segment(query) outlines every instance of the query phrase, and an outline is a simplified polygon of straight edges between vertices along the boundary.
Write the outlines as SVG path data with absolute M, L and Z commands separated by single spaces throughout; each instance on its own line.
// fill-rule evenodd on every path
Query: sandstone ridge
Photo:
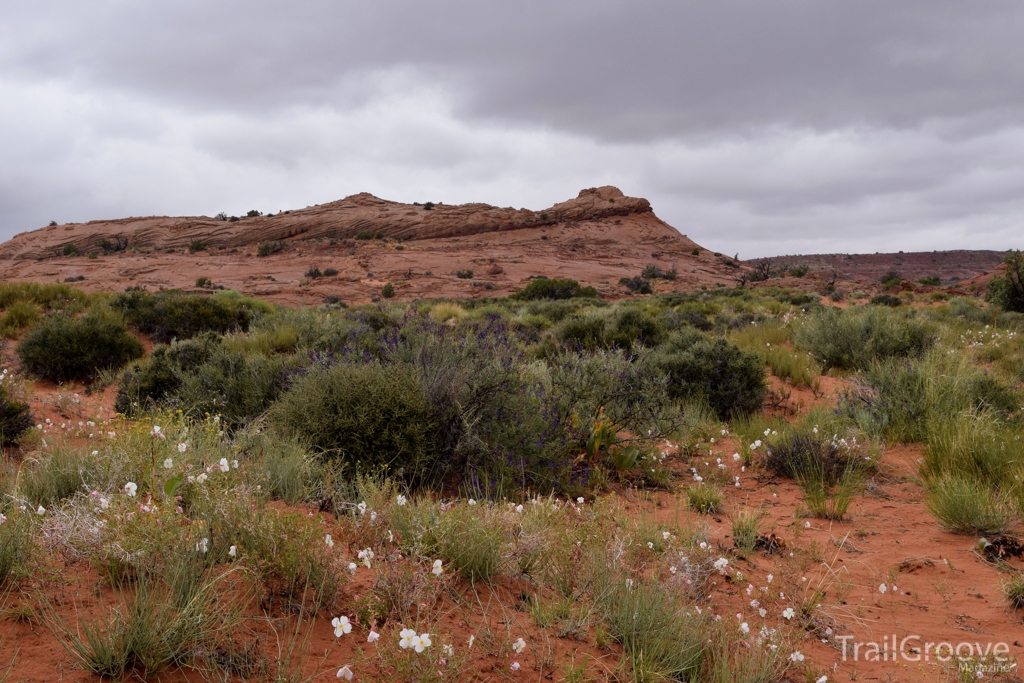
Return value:
M 615 187 L 605 186 L 582 190 L 577 197 L 540 211 L 496 207 L 481 203 L 454 205 L 438 204 L 431 207 L 388 201 L 364 192 L 334 202 L 267 216 L 242 217 L 234 221 L 205 217 L 139 217 L 52 226 L 20 234 L 0 246 L 0 259 L 35 259 L 61 256 L 70 244 L 80 254 L 100 249 L 101 243 L 131 248 L 180 249 L 200 240 L 212 247 L 239 247 L 266 242 L 328 238 L 354 238 L 362 233 L 406 240 L 420 240 L 466 236 L 485 233 L 570 224 L 620 217 L 654 215 L 647 199 L 628 197 Z

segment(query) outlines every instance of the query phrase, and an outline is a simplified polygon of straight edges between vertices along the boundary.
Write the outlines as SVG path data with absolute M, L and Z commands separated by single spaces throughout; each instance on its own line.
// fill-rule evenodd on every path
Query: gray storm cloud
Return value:
M 283 209 L 328 201 L 363 190 L 397 200 L 474 201 L 539 208 L 573 195 L 579 188 L 608 183 L 650 200 L 660 216 L 707 247 L 750 256 L 805 252 L 1019 247 L 1024 207 L 1024 40 L 1024 7 L 1015 3 L 751 1 L 681 2 L 351 2 L 323 0 L 315 2 L 10 2 L 0 17 L 0 238 L 47 224 L 128 215 Z

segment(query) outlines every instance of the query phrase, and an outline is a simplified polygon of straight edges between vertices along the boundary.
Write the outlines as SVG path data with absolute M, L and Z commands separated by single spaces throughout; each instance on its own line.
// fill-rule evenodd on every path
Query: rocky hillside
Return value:
M 613 298 L 630 294 L 618 280 L 638 275 L 647 264 L 678 272 L 676 280 L 653 280 L 654 290 L 693 290 L 702 286 L 733 285 L 737 274 L 746 267 L 720 255 L 713 255 L 656 217 L 647 199 L 628 197 L 612 186 L 584 190 L 575 198 L 540 211 L 494 207 L 486 204 L 444 205 L 411 205 L 387 201 L 362 193 L 336 202 L 273 215 L 234 218 L 182 217 L 131 218 L 54 226 L 20 234 L 0 246 L 0 278 L 39 281 L 71 281 L 88 290 L 120 290 L 129 287 L 194 289 L 222 287 L 288 304 L 316 304 L 330 298 L 357 304 L 381 296 L 384 285 L 391 283 L 398 298 L 502 296 L 513 292 L 537 276 L 573 278 Z

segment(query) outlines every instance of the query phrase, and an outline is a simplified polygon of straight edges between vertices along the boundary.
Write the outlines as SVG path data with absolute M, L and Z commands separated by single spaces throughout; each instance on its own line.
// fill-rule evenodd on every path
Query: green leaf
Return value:
M 175 493 L 184 481 L 184 473 L 180 473 L 166 481 L 164 488 L 164 492 L 167 497 L 173 497 Z

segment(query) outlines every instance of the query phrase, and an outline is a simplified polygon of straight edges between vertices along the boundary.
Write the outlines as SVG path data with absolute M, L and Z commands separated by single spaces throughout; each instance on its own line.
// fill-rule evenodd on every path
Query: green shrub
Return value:
M 323 277 L 333 277 L 338 275 L 339 271 L 334 268 L 326 268 L 323 272 Z
M 463 270 L 457 270 L 455 273 L 456 277 L 460 279 L 471 279 L 473 276 L 473 271 L 469 269 L 465 269 Z
M 358 365 L 339 364 L 327 370 L 313 369 L 297 380 L 270 411 L 271 423 L 320 451 L 329 459 L 336 460 L 358 471 L 375 470 L 381 467 L 404 471 L 405 478 L 418 480 L 427 473 L 433 456 L 431 438 L 435 427 L 425 392 L 409 368 L 395 365 L 384 366 L 376 364 Z
M 201 251 L 207 251 L 210 244 L 206 241 L 198 240 L 194 240 L 189 244 L 188 249 L 189 253 L 195 253 Z
M 76 246 L 72 243 L 66 243 L 63 248 L 63 256 L 78 256 L 78 250 Z
M 694 330 L 676 333 L 653 354 L 652 361 L 669 376 L 668 393 L 675 399 L 704 399 L 722 420 L 734 415 L 755 412 L 761 407 L 767 388 L 763 364 L 758 356 L 744 351 L 720 338 L 711 339 Z
M 140 332 L 150 335 L 157 342 L 169 342 L 173 339 L 188 339 L 202 332 L 211 331 L 223 334 L 236 330 L 247 331 L 253 316 L 253 304 L 248 301 L 222 296 L 189 295 L 176 290 L 170 290 L 153 294 L 144 291 L 136 290 L 116 295 L 111 301 L 111 307 L 122 312 L 126 319 Z
M 1024 312 L 1024 258 L 1020 250 L 1010 250 L 1006 255 L 1004 261 L 1006 268 L 1003 276 L 993 278 L 989 283 L 985 295 L 985 299 L 1007 311 Z
M 651 286 L 648 280 L 640 276 L 635 276 L 631 278 L 620 278 L 619 284 L 624 286 L 631 292 L 639 294 L 652 294 L 654 290 Z
M 689 509 L 702 514 L 711 514 L 720 511 L 724 498 L 723 494 L 715 485 L 702 483 L 686 488 L 687 501 Z
M 3 383 L 5 376 L 0 378 L 0 447 L 17 444 L 24 433 L 33 426 L 34 419 L 28 404 L 22 401 L 10 397 L 8 390 Z
M 258 247 L 257 252 L 257 257 L 266 257 L 272 254 L 277 253 L 285 249 L 287 245 L 284 241 L 274 241 L 260 244 Z
M 992 490 L 991 486 L 971 476 L 952 474 L 933 481 L 927 501 L 928 509 L 946 529 L 957 533 L 968 534 L 996 534 L 1008 532 L 1015 524 L 1016 518 L 1009 503 L 1004 496 Z
M 389 282 L 390 283 L 386 283 L 382 289 L 382 295 L 385 299 L 389 299 L 395 297 L 395 290 L 393 284 Z
M 323 273 L 318 266 L 311 266 L 304 274 L 305 277 L 311 279 L 317 279 L 323 277 Z
M 641 272 L 641 277 L 648 280 L 655 279 L 675 280 L 678 276 L 676 269 L 674 268 L 668 271 L 664 270 L 655 264 L 647 264 Z
M 245 422 L 264 412 L 279 395 L 291 360 L 280 356 L 267 357 L 259 353 L 230 350 L 212 334 L 156 348 L 149 358 L 128 368 L 122 374 L 115 409 L 131 416 L 158 407 L 179 409 L 191 417 L 201 417 L 205 414 L 220 415 L 233 425 Z
M 888 294 L 882 294 L 872 297 L 869 302 L 873 305 L 886 306 L 892 308 L 898 307 L 903 304 L 902 298 Z
M 880 284 L 885 289 L 899 285 L 902 281 L 902 277 L 899 272 L 893 269 L 889 269 L 880 279 Z
M 607 324 L 606 318 L 598 312 L 585 312 L 572 315 L 561 323 L 554 332 L 559 341 L 579 350 L 593 350 L 605 346 L 605 331 Z
M 917 280 L 918 283 L 923 285 L 930 286 L 941 286 L 941 278 L 938 276 L 926 276 Z
M 605 344 L 628 350 L 635 342 L 647 347 L 654 347 L 663 342 L 667 335 L 665 328 L 656 317 L 651 314 L 631 306 L 621 313 L 614 322 L 605 336 Z
M 17 347 L 18 356 L 29 372 L 56 382 L 72 380 L 90 380 L 100 371 L 119 367 L 143 355 L 143 345 L 129 333 L 120 317 L 107 311 L 97 310 L 78 318 L 61 314 L 48 315 Z
M 22 469 L 20 485 L 22 494 L 34 507 L 41 505 L 49 510 L 56 507 L 76 494 L 86 492 L 94 486 L 98 467 L 97 458 L 68 447 L 56 447 L 30 463 L 26 462 Z
M 902 313 L 884 308 L 870 307 L 842 309 L 827 307 L 816 312 L 796 329 L 794 337 L 797 344 L 810 352 L 825 366 L 849 369 L 865 369 L 874 360 L 900 356 L 919 356 L 934 343 L 931 326 L 915 317 L 912 312 Z
M 578 297 L 597 297 L 597 291 L 592 287 L 581 287 L 577 280 L 567 279 L 551 279 L 544 277 L 539 277 L 529 282 L 526 287 L 508 298 L 521 301 L 530 301 L 544 299 L 568 299 Z

